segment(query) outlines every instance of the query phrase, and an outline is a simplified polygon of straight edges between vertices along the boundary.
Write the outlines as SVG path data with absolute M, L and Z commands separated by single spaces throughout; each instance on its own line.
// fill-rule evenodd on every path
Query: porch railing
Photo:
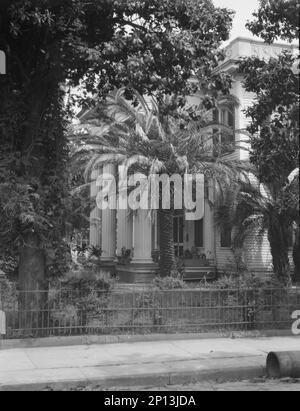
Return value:
M 260 330 L 291 329 L 293 324 L 292 315 L 295 311 L 300 309 L 300 288 L 286 289 L 264 288 L 266 289 L 229 289 L 223 290 L 201 289 L 188 289 L 167 291 L 151 290 L 140 291 L 112 292 L 94 289 L 90 290 L 71 290 L 67 289 L 18 292 L 9 297 L 2 297 L 0 301 L 0 309 L 5 313 L 6 321 L 6 333 L 4 338 L 20 338 L 79 335 L 143 334 L 156 333 L 197 333 Z

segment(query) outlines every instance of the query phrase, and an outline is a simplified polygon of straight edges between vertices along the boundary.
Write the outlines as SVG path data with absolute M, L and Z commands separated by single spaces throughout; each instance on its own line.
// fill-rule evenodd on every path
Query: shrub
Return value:
M 153 286 L 160 290 L 166 290 L 183 289 L 187 288 L 187 286 L 185 282 L 179 276 L 173 277 L 169 276 L 167 277 L 159 277 L 155 278 L 153 282 Z
M 15 256 L 1 255 L 0 256 L 0 276 L 1 278 L 1 273 L 7 277 L 11 278 L 16 276 L 17 274 L 18 265 L 18 261 L 16 257 Z
M 150 332 L 154 326 L 156 332 L 165 325 L 166 318 L 163 311 L 165 295 L 159 291 L 178 290 L 188 288 L 179 275 L 175 275 L 177 276 L 159 277 L 155 278 L 142 295 L 138 295 L 135 301 L 134 320 L 136 325 L 142 324 L 145 328 L 149 328 Z
M 12 311 L 15 309 L 18 297 L 17 294 L 16 284 L 8 280 L 6 276 L 0 276 L 0 309 L 6 311 Z
M 87 328 L 91 326 L 91 321 L 97 317 L 98 323 L 94 324 L 94 328 L 101 328 L 108 324 L 110 313 L 108 309 L 111 294 L 114 284 L 113 280 L 103 277 L 98 276 L 94 273 L 90 272 L 85 272 L 78 275 L 70 276 L 57 284 L 51 290 L 48 297 L 49 305 L 52 307 L 51 314 L 52 327 L 59 329 L 61 327 L 73 327 L 73 333 L 82 332 Z M 62 330 L 63 334 L 66 331 Z
M 253 273 L 247 272 L 238 276 L 234 274 L 230 274 L 224 275 L 217 280 L 208 283 L 205 279 L 196 285 L 193 286 L 202 289 L 228 290 L 231 289 L 238 289 L 240 290 L 269 288 L 276 289 L 276 288 L 281 289 L 282 285 L 277 279 L 274 275 L 267 277 L 261 277 Z

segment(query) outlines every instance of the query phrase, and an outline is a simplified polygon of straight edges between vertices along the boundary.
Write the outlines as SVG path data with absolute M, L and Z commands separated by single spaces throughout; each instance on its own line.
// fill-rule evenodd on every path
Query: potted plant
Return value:
M 201 254 L 197 248 L 195 247 L 194 247 L 190 250 L 186 250 L 184 254 L 184 265 L 187 267 L 205 267 L 209 265 L 209 262 L 207 258 L 205 253 Z
M 121 254 L 117 256 L 118 264 L 121 265 L 126 265 L 131 263 L 132 259 L 132 250 L 128 249 L 125 247 L 124 246 L 121 250 Z

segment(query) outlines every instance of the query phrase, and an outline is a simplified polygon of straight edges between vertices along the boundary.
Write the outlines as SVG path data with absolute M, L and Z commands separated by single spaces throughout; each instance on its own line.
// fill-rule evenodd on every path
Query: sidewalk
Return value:
M 161 386 L 172 384 L 183 384 L 197 381 L 246 379 L 263 376 L 267 352 L 275 351 L 300 350 L 300 337 L 275 337 L 277 338 L 230 339 L 182 340 L 147 342 L 136 342 L 117 344 L 32 348 L 0 350 L 0 391 L 9 390 L 38 390 L 46 387 L 59 388 L 69 388 L 81 385 L 94 385 L 109 388 L 120 386 L 133 388 L 138 385 Z

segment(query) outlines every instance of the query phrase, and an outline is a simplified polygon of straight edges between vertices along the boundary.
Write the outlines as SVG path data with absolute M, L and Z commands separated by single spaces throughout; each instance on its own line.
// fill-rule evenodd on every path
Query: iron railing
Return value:
M 185 289 L 166 291 L 151 289 L 143 291 L 127 291 L 121 292 L 97 290 L 93 289 L 85 290 L 62 289 L 56 290 L 16 292 L 9 296 L 0 293 L 0 310 L 5 311 L 6 321 L 6 334 L 3 338 L 20 338 L 77 335 L 145 334 L 154 333 L 194 333 L 286 329 L 291 329 L 293 321 L 292 316 L 293 312 L 300 309 L 300 288 L 284 289 L 271 288 L 257 289 L 228 289 L 224 290 L 202 289 Z

